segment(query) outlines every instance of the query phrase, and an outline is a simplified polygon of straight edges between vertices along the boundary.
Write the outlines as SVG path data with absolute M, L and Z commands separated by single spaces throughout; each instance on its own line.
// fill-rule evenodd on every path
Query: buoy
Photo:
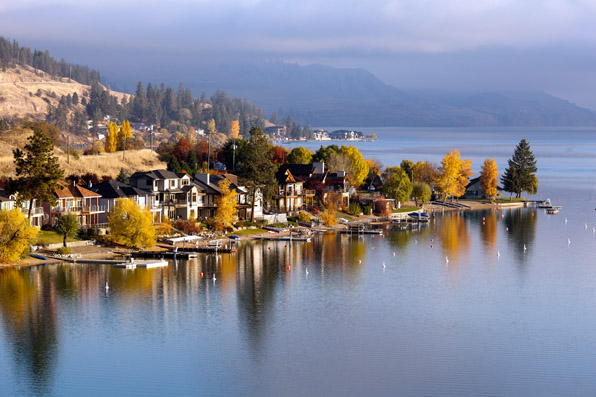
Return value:
M 202 272 L 200 272 L 200 277 L 203 278 L 204 277 L 204 273 Z
M 497 256 L 500 257 L 500 252 L 498 249 Z
M 372 251 L 373 250 L 376 248 L 372 247 Z
M 524 251 L 526 251 L 526 248 L 527 250 L 525 243 L 523 247 Z
M 501 216 L 502 220 L 504 218 L 504 214 L 502 214 Z
M 384 260 L 382 266 L 384 269 L 386 266 Z
M 569 237 L 568 239 L 568 245 L 572 244 L 571 243 L 571 241 Z
M 290 265 L 288 265 L 287 268 L 287 270 L 290 270 Z
M 306 275 L 310 274 L 309 273 L 307 268 L 305 271 Z
M 485 222 L 483 220 L 482 225 L 485 225 Z
M 395 256 L 395 252 L 394 253 L 393 251 L 392 256 Z
M 482 220 L 485 221 L 485 217 L 483 217 Z
M 109 288 L 109 286 L 107 281 L 106 280 L 105 289 L 108 290 Z
M 445 263 L 449 263 L 449 260 L 447 256 L 445 258 Z
M 506 227 L 506 231 L 509 231 L 508 227 Z
M 361 260 L 358 260 L 359 265 L 361 262 Z
M 271 250 L 271 247 L 268 247 L 269 250 Z
M 534 213 L 532 211 L 531 216 L 534 216 Z

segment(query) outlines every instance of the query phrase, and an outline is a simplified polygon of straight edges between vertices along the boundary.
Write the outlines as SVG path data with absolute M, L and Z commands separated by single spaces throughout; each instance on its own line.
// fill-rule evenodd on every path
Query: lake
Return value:
M 368 395 L 589 395 L 596 394 L 596 201 L 596 133 L 588 129 L 361 129 L 379 135 L 379 141 L 357 143 L 366 157 L 376 157 L 386 165 L 397 165 L 402 159 L 439 161 L 450 148 L 459 148 L 463 158 L 471 158 L 476 172 L 486 157 L 496 157 L 501 173 L 521 137 L 529 141 L 538 161 L 539 193 L 564 207 L 558 215 L 548 215 L 538 208 L 436 213 L 429 225 L 405 231 L 386 229 L 383 236 L 318 235 L 311 243 L 242 243 L 236 254 L 202 255 L 195 259 L 170 264 L 167 268 L 127 271 L 106 266 L 62 264 L 25 269 L 0 269 L 0 395 L 249 395 L 253 396 Z M 111 289 L 103 289 L 107 279 Z

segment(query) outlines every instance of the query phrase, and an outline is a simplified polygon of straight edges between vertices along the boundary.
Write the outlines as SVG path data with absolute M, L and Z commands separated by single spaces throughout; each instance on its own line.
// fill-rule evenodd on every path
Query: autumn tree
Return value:
M 458 197 L 465 193 L 465 188 L 469 182 L 469 178 L 472 174 L 471 165 L 471 160 L 467 159 L 460 159 L 460 151 L 456 149 L 449 152 L 443 159 L 439 168 L 439 173 L 435 183 L 437 190 L 442 193 L 445 199 L 449 198 Z
M 350 168 L 345 170 L 348 174 L 351 182 L 353 186 L 357 187 L 361 185 L 364 181 L 368 175 L 369 170 L 366 162 L 357 147 L 351 145 L 349 146 L 342 145 L 340 149 L 340 153 L 345 155 L 350 161 Z
M 190 151 L 194 151 L 192 146 L 187 138 L 183 136 L 179 139 L 174 148 L 172 153 L 175 157 L 180 163 L 188 160 L 188 156 Z
M 303 147 L 297 147 L 292 149 L 288 155 L 288 162 L 291 164 L 310 164 L 312 161 L 313 153 L 309 150 Z
M 278 145 L 273 145 L 270 150 L 272 162 L 277 165 L 285 164 L 287 159 L 288 154 L 287 150 L 283 147 Z
M 438 167 L 436 163 L 427 161 L 422 162 L 418 161 L 413 169 L 413 181 L 417 181 L 432 185 L 438 176 Z
M 124 150 L 126 149 L 127 141 L 131 139 L 132 137 L 131 129 L 130 124 L 128 120 L 124 120 L 121 124 L 118 135 L 117 144 L 117 149 L 120 150 Z
M 58 234 L 63 236 L 63 247 L 67 247 L 67 238 L 76 236 L 80 228 L 80 224 L 77 216 L 72 214 L 67 214 L 59 217 L 55 226 L 55 230 Z
M 230 190 L 230 182 L 227 178 L 223 178 L 218 184 L 221 192 L 221 194 L 216 200 L 217 210 L 215 216 L 216 225 L 220 230 L 231 226 L 238 212 L 236 192 L 235 189 Z
M 491 200 L 491 202 L 495 200 L 497 194 L 498 178 L 498 168 L 496 162 L 494 158 L 490 159 L 487 158 L 484 163 L 481 170 L 480 175 L 480 183 L 485 196 Z
M 141 209 L 135 200 L 126 198 L 117 200 L 108 217 L 108 221 L 110 226 L 110 233 L 113 240 L 131 248 L 143 248 L 154 247 L 156 240 L 156 231 L 152 223 L 152 213 L 147 209 Z
M 501 178 L 503 185 L 503 189 L 511 194 L 515 193 L 517 198 L 521 197 L 521 192 L 525 191 L 531 194 L 535 194 L 538 189 L 538 180 L 535 174 L 537 172 L 536 161 L 529 144 L 523 138 L 515 149 L 513 156 L 508 162 L 508 167 Z
M 38 228 L 32 226 L 18 208 L 11 210 L 0 210 L 0 262 L 5 263 L 15 262 L 29 247 L 36 239 L 38 232 Z
M 400 167 L 406 174 L 410 179 L 410 182 L 414 180 L 413 172 L 414 172 L 415 163 L 412 161 L 408 159 L 403 159 L 400 164 Z
M 239 120 L 233 120 L 230 125 L 230 138 L 233 139 L 238 139 L 239 137 L 239 133 L 240 129 Z
M 119 135 L 118 127 L 115 122 L 110 122 L 108 125 L 108 130 L 105 139 L 105 152 L 110 153 L 116 151 L 117 147 L 117 143 Z
M 384 174 L 385 178 L 385 182 L 382 188 L 382 193 L 388 197 L 400 202 L 404 202 L 408 201 L 412 190 L 412 184 L 406 172 L 400 167 L 387 167 L 387 168 Z
M 44 201 L 51 205 L 55 205 L 57 200 L 53 192 L 59 188 L 58 181 L 63 178 L 64 174 L 59 165 L 57 157 L 53 153 L 54 145 L 51 140 L 43 133 L 41 129 L 35 129 L 33 135 L 28 138 L 28 142 L 21 151 L 19 147 L 13 151 L 14 160 L 17 176 L 9 178 L 6 189 L 8 194 L 17 194 L 17 201 L 19 205 L 23 202 L 29 201 L 28 219 L 30 218 L 34 200 L 40 202 Z

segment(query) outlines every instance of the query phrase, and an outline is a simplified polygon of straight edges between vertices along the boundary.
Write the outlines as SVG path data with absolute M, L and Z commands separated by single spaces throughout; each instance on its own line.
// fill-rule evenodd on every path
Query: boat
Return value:
M 423 222 L 429 222 L 430 218 L 430 214 L 423 212 L 409 212 L 408 215 L 409 219 L 414 221 Z
M 560 211 L 558 210 L 562 207 L 551 207 L 546 209 L 547 214 L 556 214 Z
M 360 223 L 348 223 L 347 225 L 347 229 L 341 229 L 339 233 L 348 234 L 382 234 L 382 230 L 372 229 L 367 229 L 364 224 Z
M 547 199 L 543 201 L 538 204 L 538 208 L 543 208 L 547 209 L 552 207 L 551 201 L 548 197 Z

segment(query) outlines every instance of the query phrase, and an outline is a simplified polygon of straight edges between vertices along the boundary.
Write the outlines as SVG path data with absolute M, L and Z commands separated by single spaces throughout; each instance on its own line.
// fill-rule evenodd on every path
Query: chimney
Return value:
M 91 189 L 92 187 L 92 183 L 90 180 L 88 183 L 88 188 Z
M 343 177 L 341 178 L 345 177 L 345 171 L 337 171 L 337 176 L 339 177 Z
M 207 185 L 211 184 L 210 183 L 210 174 L 208 173 L 207 172 L 206 177 Z
M 315 169 L 314 173 L 317 174 L 323 174 L 325 169 L 325 166 L 323 161 L 319 161 L 321 162 L 313 162 L 313 166 Z

